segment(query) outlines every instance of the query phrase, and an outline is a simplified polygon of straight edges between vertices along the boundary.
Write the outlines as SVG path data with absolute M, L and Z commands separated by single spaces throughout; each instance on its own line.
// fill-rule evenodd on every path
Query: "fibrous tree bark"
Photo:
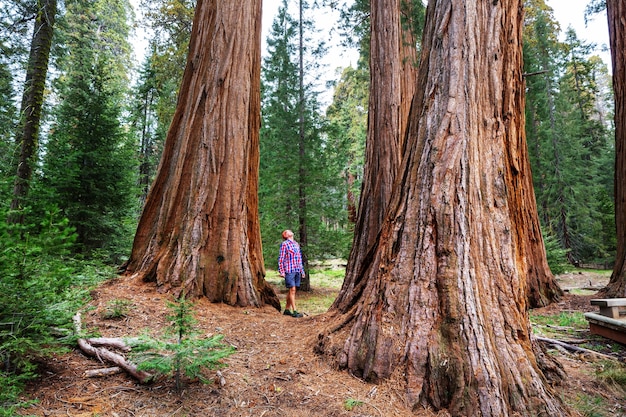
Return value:
M 417 69 L 417 57 L 416 40 L 408 28 L 402 25 L 401 16 L 402 0 L 381 1 L 371 0 L 370 5 L 371 38 L 370 43 L 370 95 L 368 109 L 368 129 L 366 141 L 366 160 L 352 250 L 349 257 L 344 284 L 332 308 L 346 309 L 353 303 L 363 286 L 359 269 L 368 253 L 367 249 L 373 247 L 378 236 L 391 195 L 392 189 L 401 161 L 403 144 L 411 102 L 414 94 Z
M 413 406 L 444 410 L 455 416 L 568 415 L 563 404 L 550 388 L 538 364 L 539 350 L 535 354 L 527 310 L 527 270 L 533 261 L 531 235 L 523 221 L 537 216 L 526 195 L 533 193 L 524 139 L 522 57 L 523 3 L 519 0 L 492 2 L 431 0 L 428 6 L 417 90 L 410 114 L 406 149 L 377 244 L 366 258 L 360 272 L 365 283 L 358 300 L 349 310 L 331 315 L 329 328 L 320 334 L 316 351 L 332 356 L 340 366 L 372 382 L 395 375 L 405 381 L 407 401 Z
M 614 118 L 615 122 L 615 215 L 617 238 L 617 252 L 613 271 L 608 284 L 601 292 L 605 297 L 626 297 L 626 291 L 626 79 L 626 5 L 623 1 L 611 0 L 606 1 L 613 74 L 613 83 L 615 102 Z
M 126 266 L 127 273 L 168 288 L 177 287 L 192 295 L 204 295 L 212 301 L 242 306 L 258 306 L 269 304 L 280 310 L 278 298 L 265 279 L 258 216 L 258 185 L 260 106 L 260 60 L 261 0 L 242 2 L 231 0 L 199 0 L 196 7 L 187 61 L 175 114 L 166 141 L 158 172 L 150 191 L 137 230 L 131 256 Z
M 33 170 L 38 149 L 38 140 L 45 87 L 48 69 L 54 26 L 57 10 L 57 0 L 38 0 L 37 4 L 36 13 L 23 93 L 20 114 L 20 136 L 19 141 L 20 151 L 14 188 L 11 210 L 20 210 L 28 193 Z M 9 216 L 9 222 L 20 223 L 23 219 L 19 212 Z
M 560 300 L 563 295 L 563 291 L 556 281 L 549 267 L 538 215 L 530 168 L 530 163 L 528 157 L 519 157 L 521 148 L 526 155 L 526 142 L 524 136 L 520 135 L 517 140 L 511 140 L 508 144 L 510 157 L 513 161 L 515 171 L 519 169 L 526 174 L 513 176 L 514 188 L 522 204 L 514 203 L 511 208 L 511 215 L 515 224 L 525 228 L 525 236 L 519 243 L 525 247 L 524 252 L 527 258 L 525 263 L 520 265 L 520 271 L 526 280 L 527 307 L 532 309 L 543 307 Z

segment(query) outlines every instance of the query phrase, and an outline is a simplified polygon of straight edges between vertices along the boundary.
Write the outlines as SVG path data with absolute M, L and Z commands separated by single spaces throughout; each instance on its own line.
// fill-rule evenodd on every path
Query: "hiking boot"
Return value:
M 292 314 L 292 317 L 299 318 L 303 317 L 303 314 L 298 312 L 294 310 Z
M 293 316 L 293 313 L 289 310 L 286 309 L 286 311 L 285 309 L 283 315 Z

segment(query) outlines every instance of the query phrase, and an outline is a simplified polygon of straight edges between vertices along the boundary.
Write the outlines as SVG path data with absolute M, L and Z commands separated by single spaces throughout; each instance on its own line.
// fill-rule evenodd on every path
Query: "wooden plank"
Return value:
M 618 342 L 622 344 L 626 345 L 626 333 L 619 331 L 597 324 L 590 322 L 590 329 L 591 333 L 599 335 L 610 339 Z
M 626 345 L 626 321 L 616 319 L 602 315 L 590 312 L 584 314 L 585 318 L 589 323 L 591 333 L 599 335 Z
M 602 307 L 622 307 L 626 306 L 626 298 L 611 298 L 609 299 L 591 299 L 590 301 L 591 305 L 594 305 Z

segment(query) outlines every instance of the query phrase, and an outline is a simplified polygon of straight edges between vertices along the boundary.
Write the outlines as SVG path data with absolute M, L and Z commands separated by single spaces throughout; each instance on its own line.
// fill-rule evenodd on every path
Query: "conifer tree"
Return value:
M 162 150 L 164 138 L 163 130 L 159 128 L 158 109 L 160 94 L 157 85 L 156 73 L 153 63 L 154 55 L 149 55 L 145 60 L 140 70 L 137 84 L 133 90 L 133 99 L 131 105 L 131 125 L 138 138 L 139 146 L 138 154 L 139 160 L 138 182 L 140 189 L 140 199 L 143 204 L 147 195 L 149 187 L 153 180 Z
M 564 71 L 559 81 L 559 92 L 556 103 L 557 116 L 558 145 L 561 149 L 564 185 L 566 190 L 564 202 L 568 208 L 561 210 L 568 215 L 563 221 L 570 237 L 570 256 L 573 261 L 588 263 L 608 263 L 614 257 L 615 241 L 614 227 L 606 227 L 606 218 L 607 210 L 612 212 L 611 197 L 613 190 L 613 165 L 614 153 L 609 125 L 603 118 L 598 105 L 603 99 L 599 81 L 609 76 L 606 66 L 600 59 L 591 59 L 593 52 L 593 45 L 579 40 L 574 30 L 569 27 L 566 33 Z
M 367 130 L 367 117 L 369 78 L 369 72 L 360 66 L 356 69 L 351 67 L 343 69 L 341 77 L 334 90 L 333 101 L 327 110 L 326 115 L 328 119 L 328 135 L 332 148 L 345 150 L 341 153 L 342 177 L 346 180 L 348 220 L 352 225 L 356 222 L 357 208 L 363 176 L 365 145 Z
M 56 84 L 60 102 L 56 107 L 43 167 L 44 177 L 42 192 L 49 191 L 47 203 L 60 207 L 76 229 L 80 247 L 88 251 L 107 247 L 119 255 L 126 250 L 117 239 L 132 234 L 124 225 L 127 218 L 131 216 L 134 188 L 132 145 L 121 124 L 123 98 L 124 64 L 128 62 L 129 45 L 125 40 L 128 36 L 127 12 L 129 8 L 128 1 L 122 0 L 117 2 L 99 1 L 94 4 L 80 0 L 68 4 L 63 24 L 66 31 L 64 55 L 59 58 L 60 68 L 64 71 Z
M 13 154 L 13 142 L 15 131 L 15 123 L 17 111 L 13 100 L 12 76 L 7 64 L 0 60 L 0 196 L 4 197 L 1 201 L 6 201 L 8 197 L 8 186 L 9 180 L 14 174 L 13 166 L 11 162 L 11 157 Z
M 403 389 L 408 406 L 456 416 L 569 415 L 564 403 L 549 387 L 534 354 L 526 308 L 527 296 L 526 288 L 529 269 L 539 265 L 532 239 L 537 239 L 538 223 L 523 129 L 522 14 L 521 1 L 463 2 L 463 8 L 450 1 L 431 1 L 427 10 L 422 59 L 405 144 L 405 152 L 376 246 L 359 248 L 369 252 L 360 268 L 362 286 L 355 288 L 355 304 L 330 316 L 323 333 L 318 336 L 317 352 L 333 358 L 336 364 L 363 379 L 374 382 L 391 379 Z
M 241 3 L 233 0 L 199 0 L 196 7 L 186 64 L 175 114 L 167 135 L 159 167 L 139 220 L 130 257 L 123 269 L 138 280 L 153 281 L 171 291 L 184 292 L 190 296 L 206 296 L 210 301 L 242 306 L 262 306 L 268 304 L 280 310 L 280 303 L 275 293 L 265 280 L 258 212 L 258 178 L 259 156 L 261 41 L 261 0 Z
M 526 112 L 526 129 L 539 215 L 546 233 L 555 236 L 567 252 L 570 263 L 590 262 L 607 259 L 614 245 L 607 214 L 610 210 L 611 177 L 602 174 L 607 171 L 606 158 L 612 154 L 605 115 L 602 111 L 607 96 L 598 88 L 598 80 L 606 79 L 606 69 L 599 60 L 592 57 L 592 46 L 580 41 L 573 30 L 568 29 L 565 43 L 558 40 L 559 27 L 552 15 L 552 11 L 543 0 L 527 2 L 526 14 L 524 52 L 525 78 L 527 89 Z
M 314 34 L 313 23 L 305 19 L 296 19 L 288 12 L 288 3 L 284 0 L 274 21 L 268 43 L 269 56 L 264 60 L 263 73 L 263 121 L 261 135 L 261 162 L 259 196 L 264 255 L 270 265 L 275 266 L 281 230 L 289 228 L 296 231 L 296 237 L 302 246 L 304 255 L 314 259 L 345 255 L 349 240 L 346 209 L 346 189 L 342 174 L 345 168 L 341 161 L 344 157 L 343 149 L 336 148 L 337 142 L 330 142 L 323 130 L 325 125 L 317 98 L 315 77 L 318 70 L 315 61 L 323 51 L 323 46 L 311 41 L 299 42 L 301 27 L 306 38 Z M 303 282 L 301 289 L 306 290 L 308 284 Z M 300 67 L 307 76 L 303 79 Z M 308 45 L 317 45 L 312 50 Z M 307 10 L 305 3 L 302 10 Z
M 179 88 L 185 67 L 196 2 L 191 0 L 142 0 L 141 4 L 144 18 L 144 22 L 152 34 L 149 44 L 147 60 L 145 70 L 149 69 L 156 96 L 154 107 L 157 125 L 155 134 L 159 141 L 164 141 L 175 111 Z M 155 163 L 150 169 L 156 169 Z

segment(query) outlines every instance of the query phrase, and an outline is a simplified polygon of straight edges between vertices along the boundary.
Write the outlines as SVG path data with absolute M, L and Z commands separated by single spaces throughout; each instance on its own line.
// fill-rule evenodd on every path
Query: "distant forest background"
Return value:
M 32 145 L 32 155 L 20 155 L 28 97 L 24 95 L 37 1 L 3 2 L 0 72 L 0 188 L 4 218 L 9 218 L 10 202 L 20 211 L 22 232 L 37 235 L 53 226 L 75 237 L 68 249 L 71 254 L 119 265 L 128 256 L 139 211 L 154 176 L 177 99 L 177 92 L 184 67 L 195 1 L 141 1 L 142 20 L 137 22 L 130 1 L 67 1 L 58 4 L 47 67 L 39 65 L 45 81 L 40 120 Z M 307 4 L 302 17 L 285 0 L 274 19 L 262 65 L 262 117 L 259 198 L 265 263 L 273 268 L 281 229 L 292 228 L 301 237 L 309 260 L 348 256 L 363 170 L 369 81 L 368 46 L 368 1 L 358 1 L 342 10 L 341 27 L 345 42 L 361 48 L 357 66 L 340 69 L 332 87 L 334 100 L 324 109 L 318 96 L 330 87 L 319 82 L 335 69 L 319 67 L 320 57 L 327 52 Z M 545 1 L 526 1 L 524 60 L 526 86 L 526 131 L 540 220 L 548 247 L 562 250 L 571 264 L 611 265 L 616 248 L 613 197 L 614 148 L 610 71 L 592 46 L 570 28 L 564 35 Z M 136 24 L 147 28 L 152 37 L 140 66 L 134 65 L 131 33 Z M 27 192 L 15 197 L 18 166 L 32 163 Z M 303 57 L 304 74 L 299 73 L 299 56 Z M 301 46 L 298 35 L 301 26 L 305 37 Z M 299 97 L 301 82 L 304 87 L 304 98 Z

